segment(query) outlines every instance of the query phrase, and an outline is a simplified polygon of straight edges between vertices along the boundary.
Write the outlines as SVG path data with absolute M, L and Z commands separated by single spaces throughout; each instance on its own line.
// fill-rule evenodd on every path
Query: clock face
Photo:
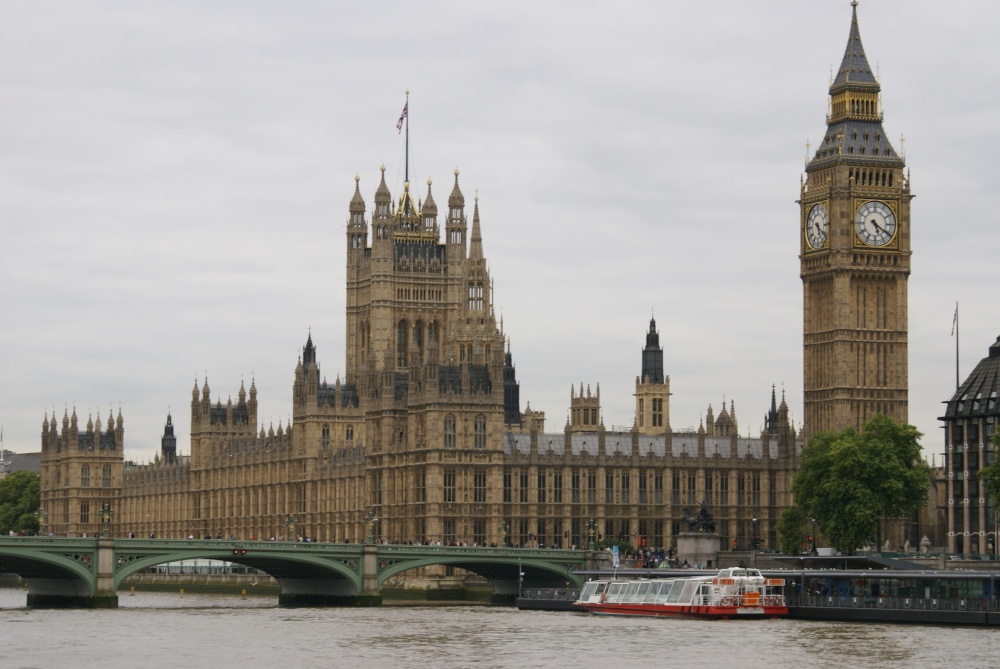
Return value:
M 828 231 L 828 219 L 826 209 L 822 203 L 817 203 L 810 210 L 806 222 L 806 235 L 809 245 L 814 249 L 818 249 L 822 247 L 827 237 Z
M 861 241 L 870 246 L 879 247 L 884 246 L 893 238 L 896 226 L 894 214 L 887 204 L 877 201 L 868 201 L 859 208 L 856 218 L 856 232 Z

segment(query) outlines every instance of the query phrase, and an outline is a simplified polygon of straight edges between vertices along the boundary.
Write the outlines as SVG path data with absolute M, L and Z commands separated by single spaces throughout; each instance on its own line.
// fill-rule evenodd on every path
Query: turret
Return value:
M 459 171 L 457 168 L 454 173 L 455 177 L 454 185 L 448 201 L 448 214 L 446 224 L 446 234 L 447 262 L 452 263 L 460 262 L 465 259 L 466 221 L 464 210 L 465 201 L 458 182 Z
M 172 422 L 172 415 L 168 412 L 166 423 L 161 441 L 161 456 L 164 463 L 169 464 L 176 464 L 176 438 L 174 434 L 174 428 Z

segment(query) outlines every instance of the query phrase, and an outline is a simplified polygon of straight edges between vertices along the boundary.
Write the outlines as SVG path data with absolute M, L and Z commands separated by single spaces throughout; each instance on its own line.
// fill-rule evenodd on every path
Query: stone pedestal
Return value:
M 720 549 L 720 535 L 716 533 L 700 533 L 684 532 L 679 534 L 677 538 L 678 558 L 679 565 L 683 565 L 686 560 L 690 567 L 702 566 L 707 569 L 718 569 L 718 556 Z

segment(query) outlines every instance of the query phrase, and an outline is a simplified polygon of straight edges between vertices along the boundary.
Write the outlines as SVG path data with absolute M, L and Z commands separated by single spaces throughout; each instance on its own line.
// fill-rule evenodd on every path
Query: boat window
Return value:
M 692 602 L 694 596 L 701 582 L 700 580 L 689 579 L 684 584 L 684 588 L 680 596 L 680 602 L 685 604 Z
M 660 591 L 663 585 L 664 584 L 658 581 L 651 583 L 644 600 L 645 603 L 655 603 L 657 600 Z
M 597 588 L 598 583 L 592 581 L 585 584 L 583 589 L 580 595 L 580 600 L 585 601 L 596 594 Z
M 630 582 L 625 592 L 623 601 L 630 602 L 634 602 L 636 598 L 636 593 L 640 584 L 637 582 Z
M 656 603 L 662 604 L 667 602 L 667 598 L 671 590 L 671 586 L 673 585 L 674 581 L 666 581 L 661 584 L 660 590 L 658 595 L 656 599 Z
M 618 602 L 627 584 L 623 582 L 611 582 L 608 586 L 606 601 L 611 602 Z
M 647 582 L 643 582 L 639 584 L 638 589 L 635 594 L 634 601 L 641 602 L 645 600 L 645 598 L 649 591 L 651 583 Z
M 680 599 L 684 586 L 689 581 L 686 579 L 679 579 L 674 581 L 666 601 L 669 603 L 677 603 Z

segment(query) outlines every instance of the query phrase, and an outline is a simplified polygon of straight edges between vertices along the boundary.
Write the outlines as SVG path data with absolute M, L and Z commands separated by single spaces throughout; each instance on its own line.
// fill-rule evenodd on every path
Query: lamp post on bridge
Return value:
M 373 513 L 369 512 L 363 519 L 366 525 L 366 543 L 371 544 L 375 543 L 374 534 L 374 524 L 380 520 Z
M 588 550 L 592 551 L 596 550 L 596 545 L 594 539 L 596 532 L 597 525 L 595 520 L 592 519 L 587 522 L 588 546 Z
M 506 522 L 502 521 L 498 528 L 498 530 L 501 536 L 501 547 L 504 548 L 507 546 L 507 538 L 509 531 L 509 526 Z
M 286 521 L 286 525 L 288 534 L 286 538 L 290 541 L 295 541 L 295 535 L 296 525 L 297 521 L 295 515 L 289 515 Z
M 114 513 L 110 503 L 104 503 L 101 509 L 100 515 L 103 526 L 103 539 L 109 539 L 109 526 Z
M 756 555 L 760 544 L 760 540 L 758 530 L 758 518 L 754 517 L 752 519 L 751 555 L 751 566 L 755 568 L 756 566 Z
M 817 520 L 815 517 L 811 517 L 812 529 L 812 534 L 810 538 L 811 539 L 810 554 L 815 555 L 819 554 L 816 548 L 817 536 L 816 534 Z
M 41 508 L 40 508 L 35 512 L 35 516 L 39 526 L 38 532 L 38 536 L 45 536 L 44 529 L 45 525 L 47 525 L 48 513 Z

